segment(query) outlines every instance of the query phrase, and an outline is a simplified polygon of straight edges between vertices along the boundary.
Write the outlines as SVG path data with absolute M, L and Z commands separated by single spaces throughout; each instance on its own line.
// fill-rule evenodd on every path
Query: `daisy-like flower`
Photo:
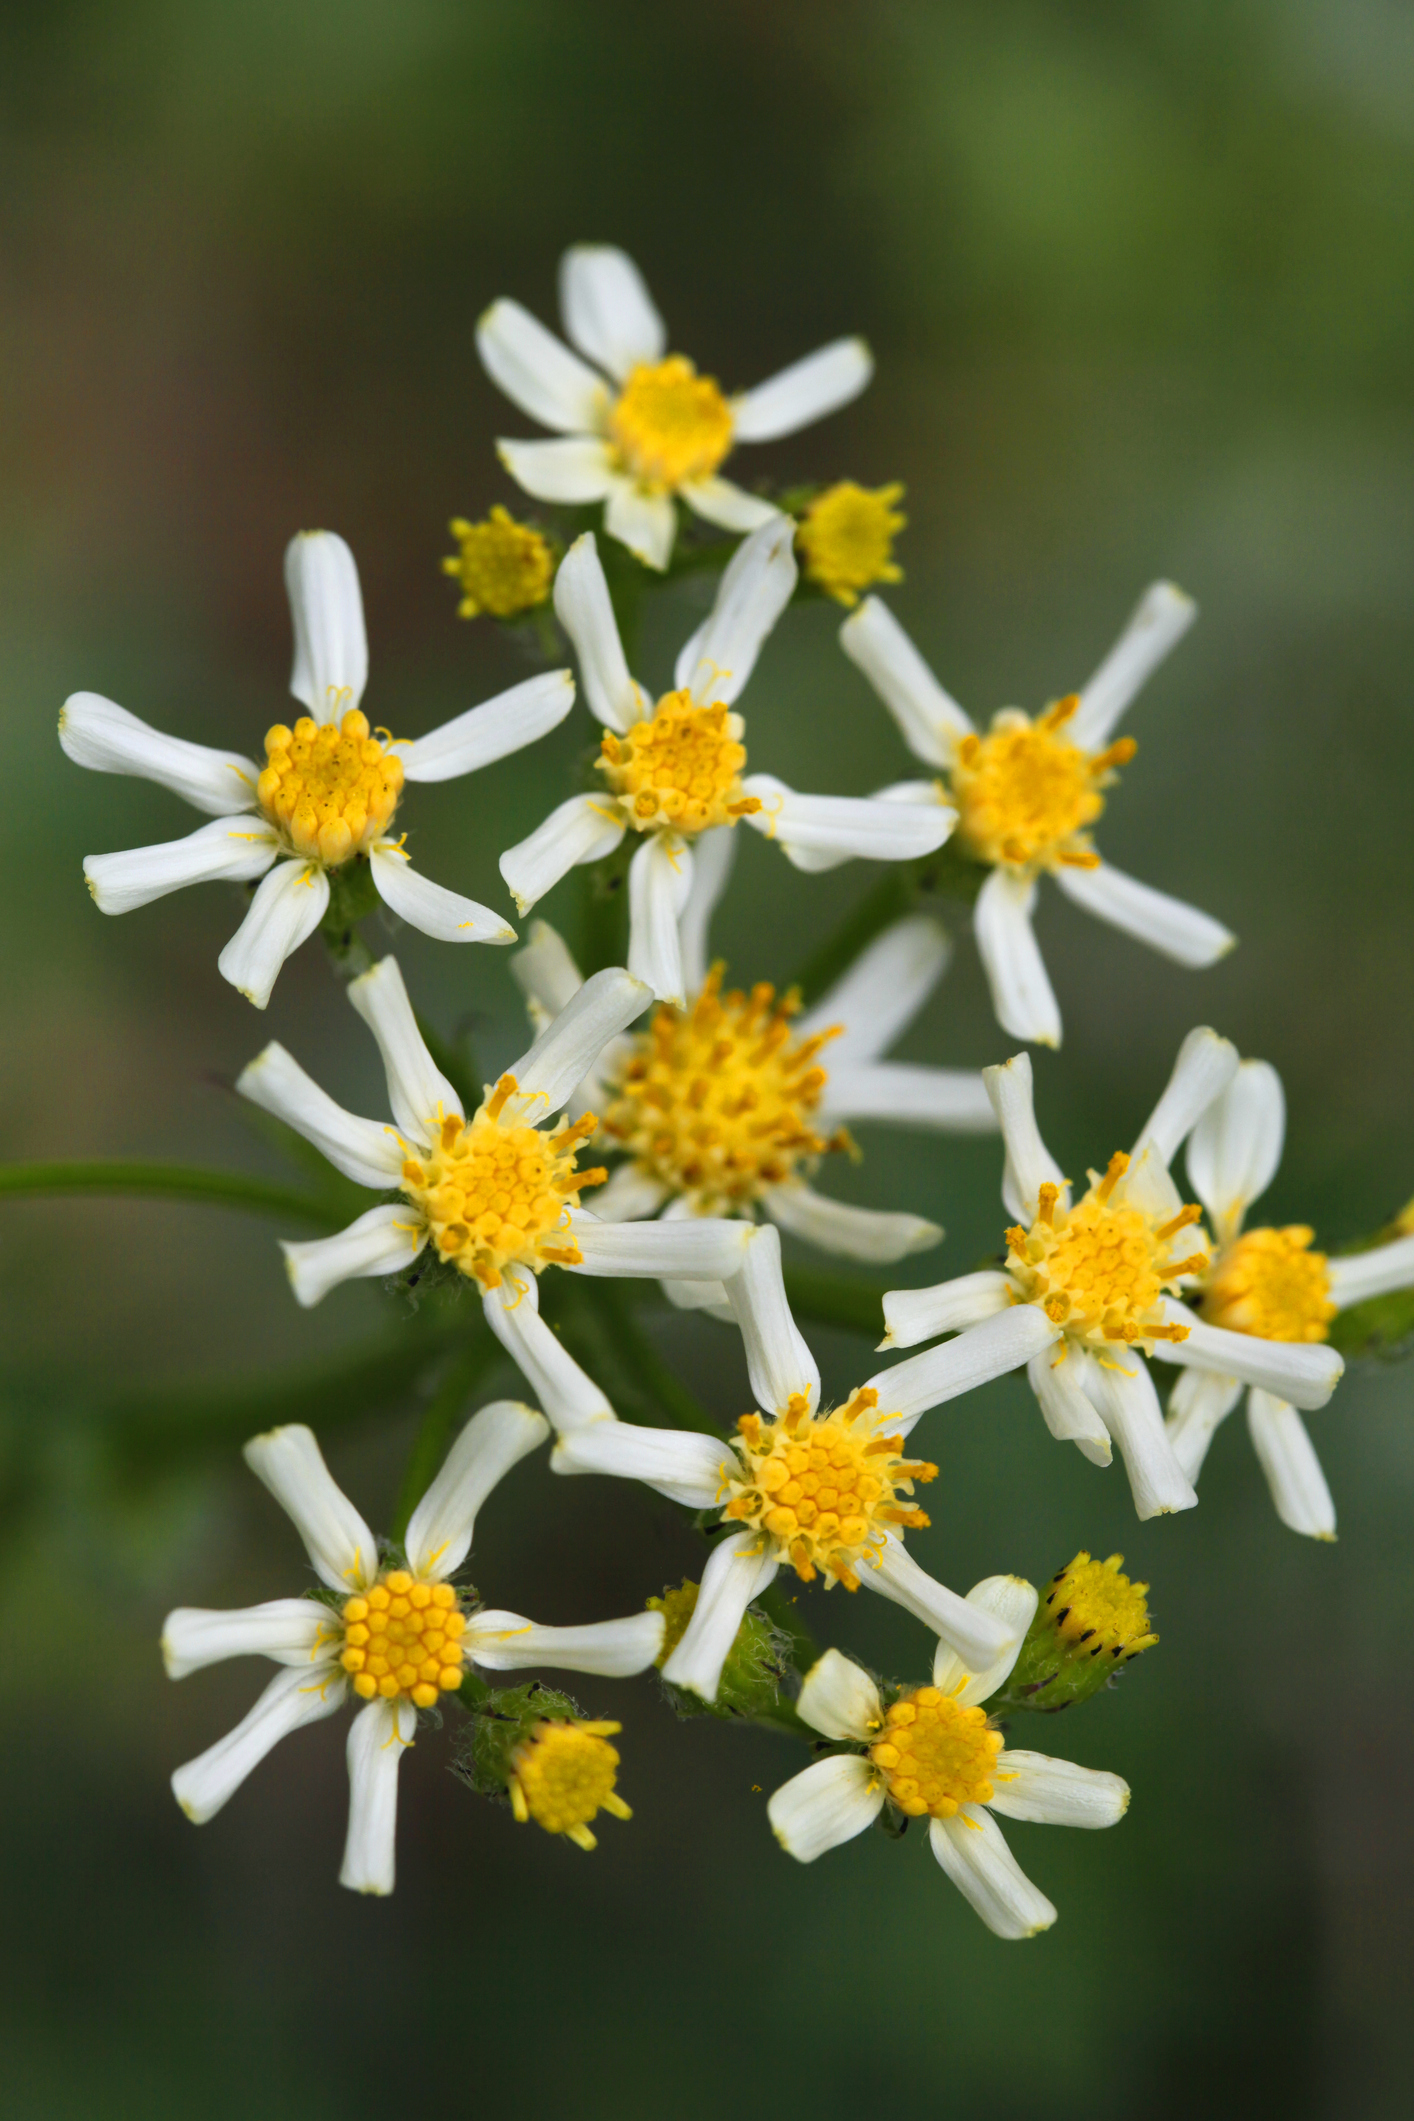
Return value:
M 773 513 L 770 506 L 719 475 L 719 467 L 737 442 L 764 442 L 788 436 L 847 404 L 867 386 L 874 368 L 869 349 L 858 337 L 834 341 L 756 388 L 730 399 L 685 356 L 667 353 L 666 329 L 634 262 L 614 246 L 583 245 L 567 250 L 560 265 L 561 309 L 566 332 L 583 361 L 513 299 L 495 301 L 477 323 L 477 348 L 490 378 L 522 411 L 563 438 L 550 441 L 498 440 L 500 461 L 519 486 L 541 500 L 571 505 L 605 501 L 604 527 L 645 565 L 661 571 L 670 560 L 676 534 L 676 498 L 700 517 L 731 532 L 751 532 Z
M 989 1666 L 1026 1631 L 971 1604 L 930 1577 L 908 1554 L 901 1533 L 930 1521 L 912 1499 L 915 1483 L 931 1482 L 938 1467 L 906 1455 L 906 1438 L 923 1411 L 970 1383 L 966 1361 L 939 1385 L 935 1350 L 874 1375 L 832 1410 L 821 1410 L 819 1368 L 790 1315 L 781 1275 L 779 1234 L 771 1225 L 752 1228 L 744 1265 L 725 1287 L 743 1337 L 756 1410 L 742 1416 L 731 1444 L 700 1434 L 635 1426 L 617 1421 L 606 1404 L 591 1412 L 583 1398 L 542 1400 L 559 1433 L 551 1468 L 565 1474 L 599 1473 L 635 1479 L 696 1510 L 717 1509 L 728 1532 L 713 1545 L 689 1624 L 662 1666 L 665 1679 L 712 1702 L 747 1607 L 785 1566 L 807 1584 L 819 1577 L 854 1591 L 864 1584 L 911 1612 L 977 1666 Z
M 1334 1258 L 1312 1249 L 1314 1231 L 1307 1225 L 1243 1229 L 1248 1208 L 1268 1188 L 1279 1166 L 1285 1135 L 1285 1100 L 1279 1075 L 1268 1063 L 1247 1059 L 1197 1124 L 1187 1149 L 1188 1174 L 1213 1223 L 1217 1246 L 1194 1295 L 1205 1327 L 1302 1349 L 1326 1341 L 1331 1320 L 1342 1310 L 1378 1295 L 1414 1286 L 1414 1236 L 1402 1237 L 1363 1252 Z M 1168 1436 L 1187 1476 L 1196 1482 L 1214 1434 L 1248 1383 L 1248 1429 L 1280 1519 L 1294 1531 L 1327 1541 L 1335 1536 L 1336 1509 L 1301 1417 L 1277 1379 L 1247 1378 L 1234 1367 L 1233 1375 L 1212 1367 L 1185 1371 L 1169 1397 Z
M 397 1781 L 403 1752 L 415 1742 L 419 1714 L 459 1688 L 471 1664 L 498 1671 L 540 1666 L 622 1677 L 648 1669 L 662 1648 L 663 1616 L 649 1611 L 590 1626 L 547 1629 L 511 1612 L 473 1609 L 452 1581 L 470 1551 L 476 1515 L 495 1485 L 549 1433 L 543 1417 L 526 1405 L 504 1400 L 472 1416 L 408 1523 L 404 1563 L 381 1555 L 374 1534 L 331 1477 L 312 1432 L 304 1425 L 281 1427 L 247 1443 L 245 1460 L 293 1520 L 324 1591 L 231 1611 L 179 1608 L 168 1615 L 161 1643 L 169 1677 L 176 1679 L 233 1656 L 262 1655 L 282 1667 L 238 1727 L 171 1777 L 176 1801 L 196 1824 L 213 1818 L 283 1736 L 338 1711 L 350 1693 L 364 1704 L 350 1727 L 347 1749 L 351 1807 L 340 1883 L 362 1893 L 387 1894 L 393 1890 Z M 559 1833 L 588 1825 L 582 1807 L 566 1801 L 571 1785 L 588 1786 L 579 1761 L 537 1760 L 521 1795 L 529 1815 Z M 594 1786 L 598 1802 L 613 1812 L 627 1809 L 604 1794 L 602 1777 Z
M 803 1720 L 832 1741 L 858 1748 L 819 1760 L 783 1784 L 769 1800 L 768 1815 L 779 1842 L 797 1860 L 808 1863 L 866 1830 L 887 1804 L 906 1819 L 927 1817 L 934 1857 L 991 1931 L 1008 1940 L 1024 1939 L 1052 1926 L 1058 1910 L 1021 1871 L 992 1815 L 1048 1824 L 1096 1829 L 1115 1825 L 1127 1811 L 1131 1791 L 1120 1777 L 1006 1745 L 1001 1732 L 990 1727 L 984 1703 L 1005 1683 L 1038 1600 L 1034 1587 L 1015 1577 L 992 1577 L 973 1587 L 967 1602 L 1020 1631 L 1012 1645 L 982 1670 L 971 1670 L 948 1644 L 939 1642 L 930 1685 L 902 1691 L 886 1706 L 874 1679 L 838 1650 L 828 1650 L 806 1676 L 796 1707 Z
M 939 1241 L 941 1227 L 913 1214 L 849 1206 L 817 1192 L 809 1180 L 823 1154 L 853 1148 L 848 1123 L 874 1121 L 959 1132 L 990 1131 L 997 1124 L 979 1072 L 883 1060 L 879 1057 L 921 1009 L 946 969 L 951 949 L 943 928 L 928 916 L 909 916 L 879 936 L 819 1002 L 803 1014 L 769 985 L 723 991 L 723 966 L 706 962 L 709 914 L 725 882 L 735 840 L 716 831 L 699 842 L 691 891 L 678 926 L 689 1005 L 660 1004 L 646 1029 L 624 1035 L 605 1048 L 586 1092 L 602 1117 L 596 1147 L 625 1156 L 594 1201 L 595 1213 L 605 1220 L 637 1220 L 648 1216 L 763 1215 L 830 1253 L 889 1262 Z M 541 921 L 511 963 L 539 1028 L 580 989 L 580 971 L 557 932 Z M 691 1308 L 725 1304 L 721 1288 L 695 1282 L 666 1292 Z
M 373 732 L 359 705 L 367 678 L 367 647 L 359 579 L 349 546 L 331 532 L 299 534 L 288 546 L 284 565 L 296 640 L 290 691 L 309 713 L 265 733 L 266 764 L 162 734 L 108 699 L 88 692 L 69 696 L 59 718 L 60 743 L 79 766 L 153 780 L 213 819 L 180 841 L 85 859 L 84 874 L 100 911 L 121 914 L 191 883 L 262 880 L 241 926 L 218 958 L 219 972 L 259 1008 L 265 1008 L 282 964 L 317 928 L 330 902 L 330 874 L 365 860 L 375 888 L 393 912 L 424 933 L 442 941 L 511 943 L 516 934 L 500 915 L 419 875 L 391 827 L 405 782 L 437 782 L 463 776 L 526 746 L 563 721 L 575 699 L 572 675 L 562 670 L 528 680 L 414 741 Z
M 803 557 L 805 574 L 836 601 L 849 608 L 856 605 L 862 592 L 877 583 L 898 583 L 904 576 L 892 557 L 894 538 L 906 527 L 907 518 L 896 508 L 906 489 L 898 482 L 870 491 L 851 481 L 842 481 L 818 494 L 806 505 L 797 533 L 797 544 Z
M 992 870 L 976 901 L 975 932 L 999 1024 L 1014 1037 L 1057 1047 L 1061 1041 L 1061 1015 L 1031 928 L 1038 878 L 1048 872 L 1075 903 L 1188 968 L 1209 966 L 1233 947 L 1236 938 L 1213 918 L 1103 863 L 1090 838 L 1118 769 L 1136 752 L 1133 738 L 1112 739 L 1117 723 L 1147 677 L 1188 629 L 1197 609 L 1188 597 L 1162 581 L 1148 589 L 1124 632 L 1082 691 L 1056 701 L 1034 720 L 1017 708 L 1001 709 L 984 735 L 942 687 L 896 619 L 880 601 L 871 597 L 841 626 L 840 643 L 877 691 L 916 757 L 938 771 L 937 798 L 957 808 L 959 847 Z
M 1210 1246 L 1197 1205 L 1183 1203 L 1168 1170 L 1178 1148 L 1237 1071 L 1238 1057 L 1230 1043 L 1203 1027 L 1186 1037 L 1166 1088 L 1131 1153 L 1116 1153 L 1078 1201 L 1043 1142 L 1034 1116 L 1031 1061 L 1025 1053 L 983 1073 L 1001 1125 L 1006 1154 L 1002 1193 L 1015 1224 L 1006 1232 L 1007 1264 L 924 1289 L 892 1291 L 883 1297 L 888 1345 L 910 1346 L 944 1332 L 959 1335 L 934 1353 L 961 1362 L 971 1342 L 977 1350 L 975 1382 L 1025 1364 L 1050 1433 L 1073 1442 L 1094 1462 L 1106 1465 L 1118 1443 L 1141 1519 L 1191 1507 L 1198 1497 L 1166 1431 L 1145 1356 L 1243 1380 L 1307 1408 L 1325 1405 L 1344 1367 L 1335 1350 L 1234 1331 L 1200 1321 L 1178 1295 L 1199 1285 L 1210 1269 Z M 982 1337 L 1002 1330 L 988 1355 Z
M 797 578 L 789 519 L 775 517 L 743 542 L 725 571 L 712 611 L 677 656 L 674 688 L 654 703 L 629 673 L 594 537 L 587 533 L 575 542 L 555 578 L 555 609 L 578 651 L 588 705 L 605 726 L 599 765 L 607 783 L 602 794 L 571 797 L 500 860 L 501 873 L 523 913 L 573 867 L 610 854 L 630 829 L 643 837 L 629 869 L 630 938 L 627 967 L 665 1001 L 686 1000 L 678 926 L 693 882 L 693 845 L 704 832 L 731 828 L 743 819 L 779 844 L 800 870 L 830 868 L 853 856 L 900 861 L 933 852 L 945 841 L 956 817 L 929 788 L 857 798 L 800 795 L 769 774 L 747 775 L 743 719 L 733 711 L 769 633 L 789 600 Z
M 389 956 L 348 986 L 349 999 L 372 1031 L 384 1062 L 393 1126 L 348 1114 L 276 1042 L 266 1047 L 238 1078 L 238 1092 L 295 1128 L 351 1180 L 381 1192 L 399 1188 L 402 1200 L 374 1207 L 333 1238 L 282 1245 L 296 1298 L 308 1308 L 344 1280 L 401 1272 L 428 1246 L 480 1288 L 492 1327 L 505 1339 L 504 1315 L 525 1305 L 538 1274 L 551 1263 L 590 1275 L 665 1275 L 718 1280 L 740 1262 L 748 1232 L 742 1224 L 722 1220 L 648 1226 L 603 1224 L 579 1205 L 580 1190 L 603 1181 L 604 1169 L 577 1170 L 577 1154 L 599 1124 L 592 1113 L 551 1125 L 610 1040 L 649 1000 L 644 988 L 621 969 L 604 970 L 589 981 L 522 1058 L 500 1077 L 475 1113 L 465 1116 L 457 1093 L 436 1067 L 419 1032 L 397 962 Z

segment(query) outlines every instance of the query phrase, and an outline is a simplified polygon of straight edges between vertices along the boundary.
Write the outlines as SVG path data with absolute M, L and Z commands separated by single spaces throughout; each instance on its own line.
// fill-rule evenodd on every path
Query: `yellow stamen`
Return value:
M 959 810 L 959 837 L 978 859 L 1022 869 L 1060 865 L 1090 867 L 1099 864 L 1085 835 L 1104 810 L 1100 789 L 1113 781 L 1113 767 L 1132 757 L 1132 740 L 1124 739 L 1097 758 L 1067 740 L 1062 732 L 1080 704 L 1073 694 L 1057 702 L 1034 721 L 1018 710 L 1008 708 L 995 716 L 988 735 L 969 734 L 957 746 L 949 781 L 951 795 Z
M 616 798 L 623 821 L 642 832 L 663 828 L 692 836 L 710 827 L 728 825 L 762 808 L 760 800 L 743 794 L 740 775 L 746 761 L 743 720 L 721 703 L 695 707 L 687 690 L 665 694 L 651 716 L 633 725 L 622 737 L 606 731 L 598 764 Z
M 606 1740 L 622 1730 L 618 1722 L 569 1720 L 541 1720 L 512 1755 L 513 1774 L 508 1788 L 515 1816 L 522 1823 L 532 1818 L 548 1832 L 564 1835 L 588 1851 L 598 1844 L 588 1825 L 601 1809 L 622 1820 L 632 1817 L 631 1809 L 616 1792 L 615 1784 L 620 1755 Z
M 1102 1178 L 1091 1172 L 1091 1188 L 1081 1200 L 1066 1210 L 1061 1189 L 1049 1182 L 1038 1189 L 1038 1215 L 1028 1231 L 1015 1225 L 1007 1230 L 1008 1266 L 1018 1300 L 1037 1304 L 1068 1335 L 1090 1344 L 1142 1345 L 1156 1341 L 1181 1341 L 1189 1335 L 1187 1326 L 1167 1323 L 1162 1300 L 1180 1280 L 1206 1270 L 1205 1252 L 1174 1260 L 1167 1256 L 1171 1237 L 1201 1219 L 1201 1209 L 1189 1208 L 1161 1223 L 1126 1200 L 1121 1190 L 1131 1159 L 1117 1152 Z
M 625 469 L 649 490 L 673 490 L 685 483 L 712 475 L 732 447 L 732 413 L 715 379 L 697 374 L 694 364 L 684 356 L 673 355 L 657 364 L 640 364 L 631 371 L 609 417 L 609 435 Z
M 1202 1297 L 1204 1321 L 1220 1327 L 1283 1342 L 1323 1342 L 1338 1308 L 1331 1300 L 1327 1255 L 1310 1249 L 1315 1232 L 1308 1226 L 1254 1229 L 1239 1237 L 1220 1257 Z
M 928 1685 L 905 1695 L 888 1708 L 881 1737 L 869 1748 L 869 1760 L 880 1772 L 890 1799 L 911 1817 L 951 1818 L 964 1803 L 987 1804 L 994 1794 L 993 1778 L 1003 1743 L 1001 1734 L 988 1728 L 985 1710 L 979 1706 L 961 1708 L 954 1697 Z
M 1123 1556 L 1117 1553 L 1098 1563 L 1082 1550 L 1068 1567 L 1059 1571 L 1045 1593 L 1043 1608 L 1052 1625 L 1069 1645 L 1091 1645 L 1091 1656 L 1108 1655 L 1113 1662 L 1127 1661 L 1158 1641 L 1158 1635 L 1152 1632 L 1146 1598 L 1148 1583 L 1133 1583 L 1120 1572 Z
M 514 520 L 503 506 L 493 506 L 486 520 L 474 523 L 462 518 L 452 518 L 449 528 L 461 547 L 460 554 L 442 559 L 442 570 L 459 581 L 463 592 L 458 614 L 466 619 L 485 613 L 502 620 L 545 603 L 550 594 L 555 561 L 551 546 L 541 533 Z
M 354 1691 L 365 1700 L 409 1698 L 417 1708 L 431 1708 L 442 1693 L 459 1689 L 464 1675 L 464 1634 L 466 1623 L 451 1585 L 421 1581 L 402 1568 L 383 1572 L 369 1589 L 345 1600 L 339 1610 L 344 1646 L 339 1659 Z
M 892 560 L 893 539 L 906 527 L 907 518 L 896 510 L 905 488 L 898 482 L 872 491 L 849 481 L 843 481 L 816 496 L 808 506 L 797 533 L 797 544 L 803 557 L 806 574 L 845 607 L 856 604 L 860 593 L 875 583 L 902 581 L 902 572 Z
M 334 867 L 363 852 L 386 831 L 397 806 L 404 779 L 402 759 L 371 734 L 366 715 L 350 708 L 339 723 L 317 724 L 310 716 L 300 716 L 293 728 L 276 724 L 266 734 L 266 764 L 258 779 L 257 792 L 262 813 L 279 828 L 294 854 Z

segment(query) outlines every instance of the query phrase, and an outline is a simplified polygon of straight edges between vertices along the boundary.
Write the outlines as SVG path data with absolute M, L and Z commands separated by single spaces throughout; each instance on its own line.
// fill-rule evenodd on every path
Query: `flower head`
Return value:
M 483 614 L 506 620 L 544 604 L 550 595 L 554 569 L 554 551 L 543 533 L 512 518 L 504 506 L 492 506 L 486 520 L 474 523 L 463 518 L 453 518 L 448 528 L 459 543 L 459 553 L 443 559 L 442 570 L 459 582 L 462 594 L 458 615 L 469 619 Z
M 906 527 L 907 518 L 896 508 L 905 490 L 898 482 L 872 491 L 847 480 L 830 487 L 812 498 L 805 510 L 796 535 L 806 575 L 836 601 L 850 608 L 857 604 L 860 594 L 877 583 L 895 583 L 903 579 L 902 571 L 892 560 L 893 539 Z

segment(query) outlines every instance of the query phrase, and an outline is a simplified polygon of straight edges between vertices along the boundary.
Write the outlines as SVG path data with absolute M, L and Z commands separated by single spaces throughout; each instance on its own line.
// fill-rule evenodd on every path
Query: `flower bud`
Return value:
M 1083 1550 L 1047 1584 L 1007 1684 L 986 1705 L 993 1717 L 1020 1710 L 1057 1711 L 1086 1700 L 1110 1682 L 1116 1672 L 1159 1639 L 1150 1627 L 1146 1584 L 1132 1583 L 1121 1571 L 1122 1555 L 1116 1553 L 1100 1563 Z

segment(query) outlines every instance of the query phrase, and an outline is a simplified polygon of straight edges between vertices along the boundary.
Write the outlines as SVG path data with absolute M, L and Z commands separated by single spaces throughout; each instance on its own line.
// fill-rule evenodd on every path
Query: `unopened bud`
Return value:
M 1003 1715 L 1020 1710 L 1055 1712 L 1087 1699 L 1110 1682 L 1116 1672 L 1159 1639 L 1150 1626 L 1146 1584 L 1134 1583 L 1120 1572 L 1123 1556 L 1115 1553 L 1100 1563 L 1083 1550 L 1046 1585 L 1015 1665 L 1003 1689 L 986 1704 L 990 1715 Z
M 709 1705 L 694 1693 L 663 1683 L 679 1717 L 705 1716 L 778 1720 L 781 1714 L 780 1689 L 788 1668 L 789 1640 L 757 1607 L 748 1608 L 724 1664 L 715 1702 Z M 666 1589 L 662 1598 L 648 1598 L 648 1609 L 663 1612 L 665 1623 L 663 1646 L 657 1661 L 660 1670 L 679 1643 L 695 1610 L 700 1586 L 686 1578 L 677 1589 Z
M 608 1741 L 622 1729 L 618 1722 L 584 1720 L 570 1696 L 535 1683 L 490 1694 L 474 1708 L 469 1737 L 456 1764 L 456 1773 L 479 1793 L 508 1801 L 518 1823 L 533 1820 L 548 1832 L 564 1835 L 586 1851 L 598 1845 L 589 1824 L 601 1809 L 622 1820 L 632 1815 L 615 1787 L 619 1753 Z

